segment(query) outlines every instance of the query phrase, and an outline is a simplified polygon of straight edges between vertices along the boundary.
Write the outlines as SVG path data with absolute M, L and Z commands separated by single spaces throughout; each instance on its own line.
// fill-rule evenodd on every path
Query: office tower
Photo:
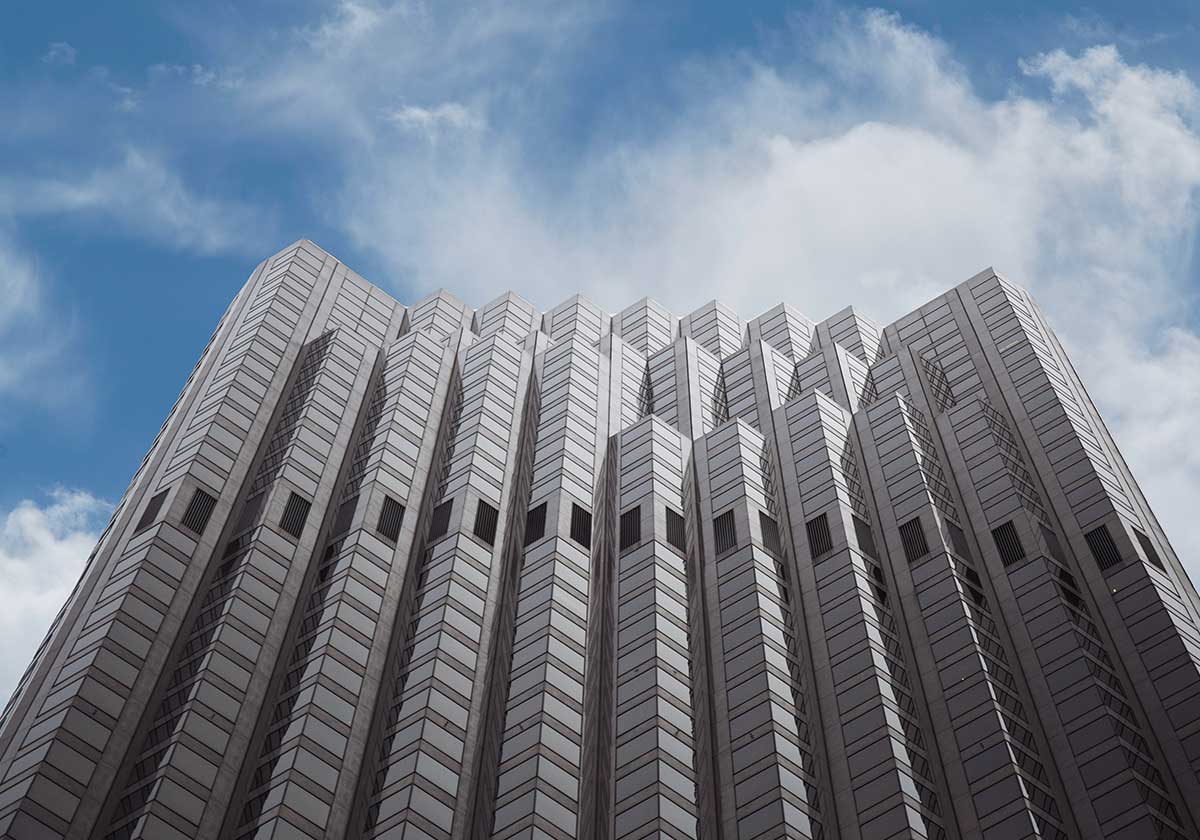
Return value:
M 681 317 L 646 299 L 612 315 L 576 296 L 543 313 L 509 293 L 473 311 L 444 291 L 405 307 L 305 240 L 261 263 L 228 308 L 0 721 L 0 835 L 9 838 L 291 840 L 295 838 L 722 838 L 1180 838 L 1200 835 L 1200 600 L 1042 313 L 1026 293 L 988 269 L 882 330 L 850 308 L 816 324 L 782 303 L 747 323 L 716 301 Z

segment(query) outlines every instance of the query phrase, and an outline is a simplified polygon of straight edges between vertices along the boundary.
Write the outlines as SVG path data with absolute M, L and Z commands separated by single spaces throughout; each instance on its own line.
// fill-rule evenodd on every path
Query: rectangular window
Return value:
M 284 531 L 298 539 L 302 532 L 311 506 L 310 502 L 295 492 L 291 492 L 283 513 L 280 524 Z
M 762 539 L 764 547 L 770 552 L 778 557 L 783 555 L 778 524 L 776 520 L 764 512 L 759 510 L 760 527 L 762 534 Z
M 547 509 L 547 504 L 543 503 L 527 512 L 524 543 L 527 546 L 545 537 L 545 529 Z
M 591 548 L 592 530 L 592 514 L 573 502 L 572 507 L 571 526 L 570 535 L 572 540 L 589 549 Z
M 1026 553 L 1014 524 L 1011 520 L 992 530 L 993 539 L 1003 564 L 1007 568 L 1027 558 Z
M 490 546 L 494 544 L 498 525 L 498 510 L 485 501 L 479 500 L 477 507 L 473 533 Z
M 950 539 L 951 544 L 955 553 L 961 557 L 968 560 L 972 559 L 967 539 L 965 533 L 961 527 L 955 523 L 947 520 L 946 524 Z
M 436 507 L 432 513 L 429 535 L 428 539 L 431 540 L 437 539 L 446 534 L 449 527 L 450 520 L 453 507 L 453 498 L 451 498 Z
M 357 495 L 352 498 L 345 501 L 340 505 L 337 513 L 332 531 L 331 536 L 337 536 L 346 533 L 350 528 L 353 522 L 354 514 L 356 510 L 359 498 Z
M 1147 558 L 1154 566 L 1162 571 L 1166 571 L 1165 567 L 1153 543 L 1148 536 L 1138 529 L 1134 528 L 1134 532 Z
M 713 521 L 716 554 L 722 554 L 737 548 L 738 542 L 734 517 L 734 512 L 730 510 L 716 517 Z
M 619 550 L 624 551 L 639 544 L 641 540 L 641 524 L 640 505 L 622 514 L 620 518 L 619 529 Z
M 871 527 L 865 520 L 857 516 L 852 516 L 852 519 L 858 544 L 860 550 L 872 559 L 878 559 L 878 554 Z
M 666 535 L 668 543 L 682 553 L 686 553 L 686 530 L 684 517 L 679 513 L 668 507 L 665 511 L 666 515 Z
M 385 494 L 377 526 L 377 532 L 390 542 L 395 543 L 398 539 L 405 510 L 404 506 L 397 500 Z
M 181 524 L 189 530 L 198 535 L 202 534 L 215 507 L 217 499 L 201 489 L 197 487 L 181 520 Z
M 919 517 L 915 517 L 899 526 L 899 530 L 906 559 L 910 565 L 921 559 L 929 553 L 928 543 Z
M 171 490 L 167 489 L 160 492 L 151 498 L 137 524 L 134 533 L 138 533 L 150 527 L 156 520 L 164 502 L 170 491 Z
M 1066 562 L 1064 553 L 1056 533 L 1043 524 L 1039 523 L 1042 536 L 1051 557 L 1061 563 Z
M 827 515 L 823 513 L 806 522 L 806 532 L 812 558 L 815 559 L 834 550 Z
M 1094 559 L 1101 571 L 1106 571 L 1120 565 L 1123 560 L 1106 526 L 1102 525 L 1086 533 L 1085 537 Z

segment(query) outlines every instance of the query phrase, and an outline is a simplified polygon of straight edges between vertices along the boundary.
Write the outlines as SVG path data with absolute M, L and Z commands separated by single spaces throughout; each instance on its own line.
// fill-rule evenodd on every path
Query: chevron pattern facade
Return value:
M 0 837 L 16 840 L 368 840 L 630 840 L 1143 838 L 1200 838 L 1200 600 L 1046 320 L 1027 293 L 987 270 L 884 329 L 848 309 L 818 324 L 783 304 L 748 322 L 715 301 L 681 318 L 647 299 L 613 315 L 577 296 L 544 313 L 510 293 L 474 311 L 444 292 L 405 307 L 305 240 L 260 264 L 222 318 L 71 594 L 0 718 Z

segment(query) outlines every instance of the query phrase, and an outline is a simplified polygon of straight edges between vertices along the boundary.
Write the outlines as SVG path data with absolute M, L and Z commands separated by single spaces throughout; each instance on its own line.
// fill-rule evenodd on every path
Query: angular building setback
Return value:
M 367 840 L 623 840 L 1128 838 L 1200 838 L 1200 600 L 1054 334 L 1027 293 L 988 270 L 883 329 L 849 309 L 817 324 L 783 303 L 748 323 L 716 301 L 680 318 L 649 299 L 612 315 L 577 296 L 544 313 L 510 293 L 474 311 L 444 292 L 405 307 L 305 240 L 260 264 L 221 320 L 70 595 L 0 718 L 0 837 L 16 840 Z

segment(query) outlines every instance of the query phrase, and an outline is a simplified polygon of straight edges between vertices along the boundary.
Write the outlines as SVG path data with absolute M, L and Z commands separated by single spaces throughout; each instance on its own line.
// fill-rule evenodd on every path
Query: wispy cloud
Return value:
M 455 132 L 482 129 L 484 124 L 482 119 L 462 104 L 455 102 L 446 102 L 430 108 L 408 105 L 403 106 L 387 114 L 387 119 L 403 130 L 422 134 L 432 140 L 445 131 Z
M 67 42 L 53 42 L 48 45 L 46 53 L 42 56 L 42 61 L 47 64 L 68 65 L 74 65 L 77 55 L 77 50 Z
M 77 415 L 87 412 L 89 395 L 92 389 L 89 364 L 76 358 L 78 351 L 75 315 L 69 306 L 50 307 L 51 281 L 39 271 L 37 260 L 4 235 L 0 233 L 0 263 L 5 269 L 0 275 L 0 360 L 0 401 L 9 409 L 0 413 L 0 429 L 14 423 L 20 407 L 61 415 L 69 405 Z
M 98 536 L 104 518 L 111 510 L 111 505 L 84 491 L 55 488 L 41 503 L 26 499 L 0 515 L 0 578 L 4 607 L 0 612 L 0 699 L 0 704 L 9 696 L 28 663 L 28 659 L 70 593 Z
M 161 157 L 143 149 L 127 147 L 118 160 L 78 174 L 51 177 L 23 176 L 0 177 L 0 213 L 16 217 L 42 215 L 73 215 L 107 225 L 116 222 L 123 230 L 149 240 L 196 253 L 254 252 L 273 236 L 273 213 L 230 198 L 200 194 L 187 184 Z

